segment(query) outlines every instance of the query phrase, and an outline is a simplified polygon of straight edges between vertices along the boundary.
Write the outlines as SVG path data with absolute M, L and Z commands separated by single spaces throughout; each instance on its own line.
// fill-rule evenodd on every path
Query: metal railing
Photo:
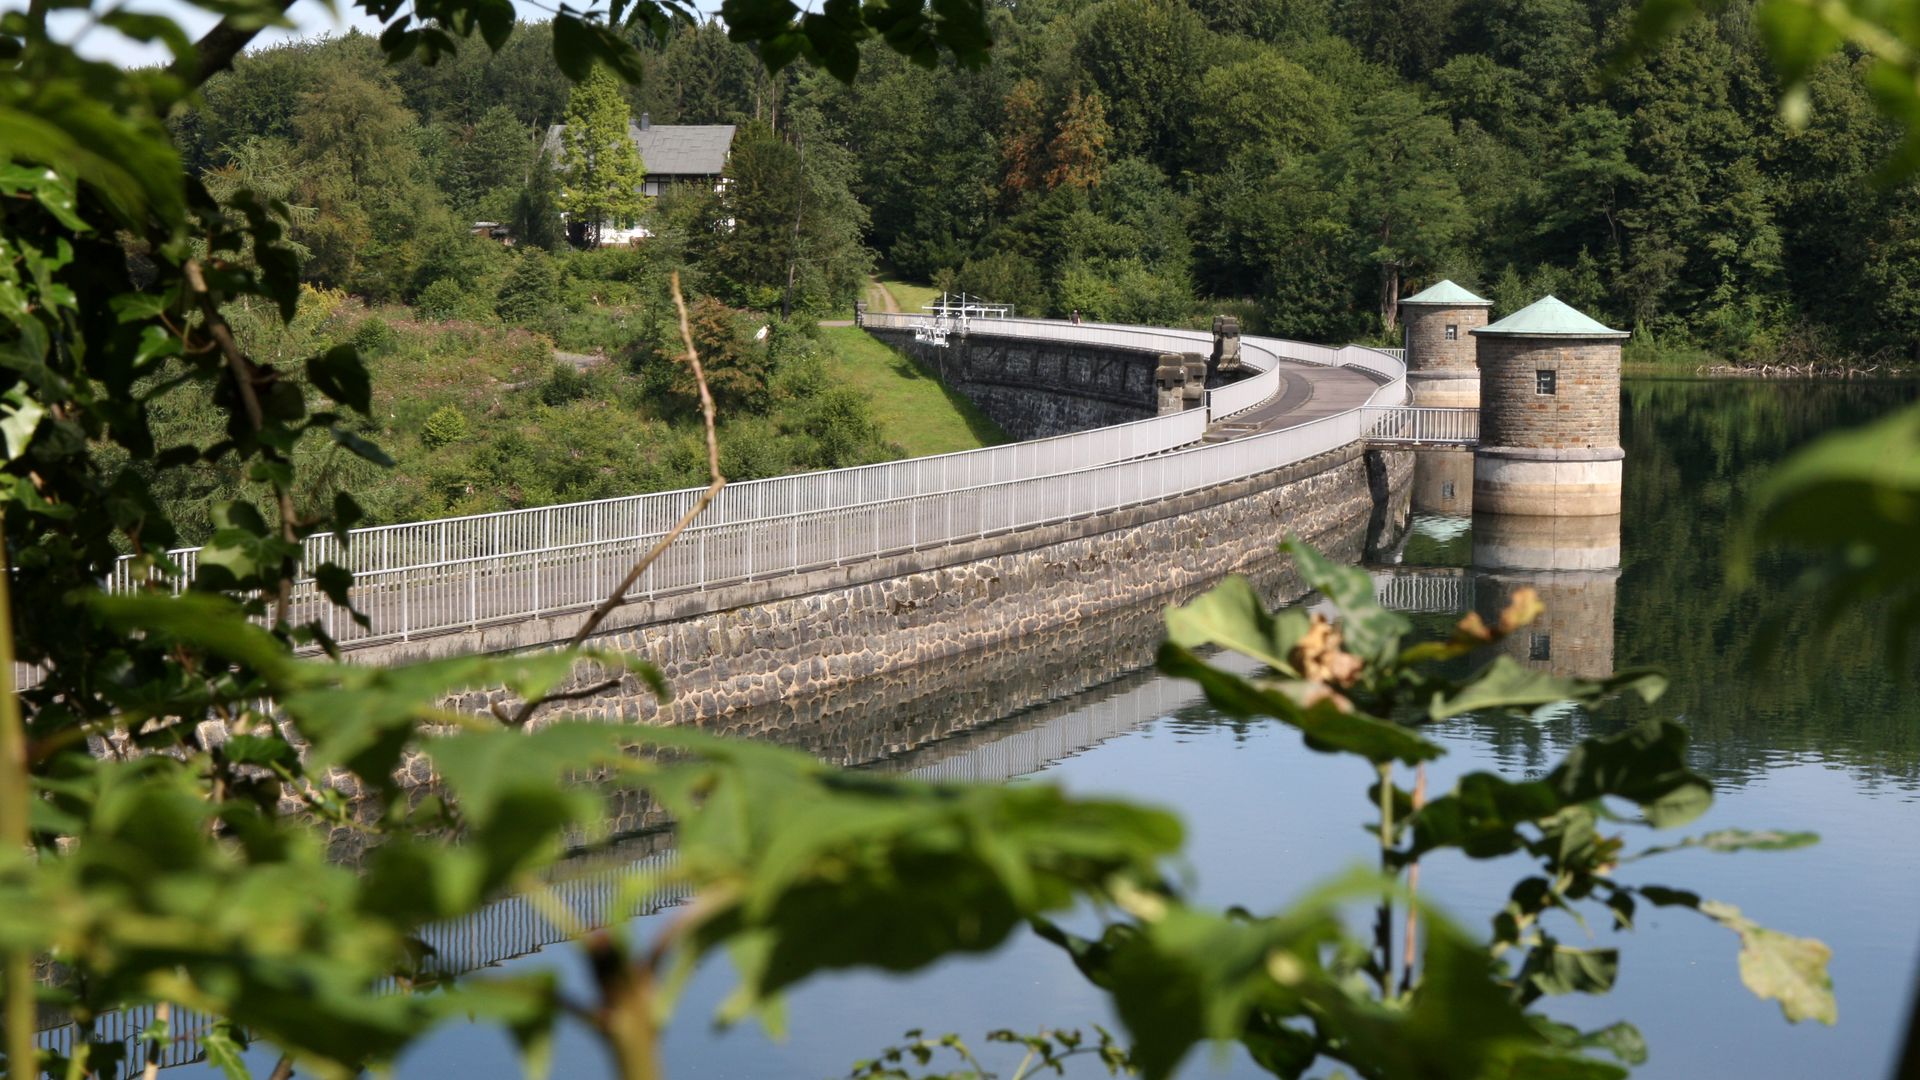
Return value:
M 1473 609 L 1475 590 L 1473 579 L 1463 570 L 1399 570 L 1373 571 L 1372 576 L 1376 599 L 1385 607 L 1401 612 L 1458 614 Z
M 1181 494 L 1301 460 L 1362 438 L 1393 417 L 1360 409 L 1216 447 L 1196 446 L 1210 419 L 1260 402 L 1278 386 L 1280 360 L 1361 368 L 1387 379 L 1373 401 L 1404 394 L 1404 366 L 1376 350 L 1243 338 L 1243 355 L 1260 374 L 1212 392 L 1212 406 L 1074 434 L 954 454 L 731 484 L 683 537 L 645 572 L 627 598 L 646 599 L 830 567 L 1027 528 Z M 309 580 L 298 583 L 292 615 L 298 621 L 319 620 L 342 645 L 369 644 L 574 611 L 604 599 L 636 559 L 691 506 L 699 491 L 687 490 L 356 530 L 343 547 L 332 534 L 308 538 L 303 566 L 334 560 L 354 573 L 353 602 L 370 620 L 363 628 L 331 604 Z M 998 318 L 974 323 L 975 331 L 1097 343 L 1164 351 L 1193 351 L 1211 340 L 1206 332 Z M 139 586 L 125 560 L 107 584 L 115 591 Z M 926 317 L 875 312 L 869 320 L 904 327 Z M 187 578 L 197 570 L 197 548 L 172 553 Z
M 1479 435 L 1479 410 L 1475 408 L 1447 408 L 1403 406 L 1385 407 L 1370 404 L 1362 408 L 1370 438 L 1400 442 L 1457 445 L 1477 442 Z

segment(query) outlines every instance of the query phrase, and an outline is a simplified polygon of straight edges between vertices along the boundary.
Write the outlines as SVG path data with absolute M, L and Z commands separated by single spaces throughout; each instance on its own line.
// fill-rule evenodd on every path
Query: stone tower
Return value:
M 1475 329 L 1480 381 L 1479 443 L 1475 451 L 1473 505 L 1475 513 L 1582 516 L 1617 515 L 1621 508 L 1623 452 L 1619 433 L 1621 343 L 1629 334 L 1608 328 L 1550 295 L 1490 325 Z
M 1475 362 L 1475 340 L 1469 335 L 1487 324 L 1491 301 L 1479 297 L 1449 280 L 1445 280 L 1401 301 L 1410 405 L 1426 407 L 1477 407 L 1480 403 L 1480 372 Z

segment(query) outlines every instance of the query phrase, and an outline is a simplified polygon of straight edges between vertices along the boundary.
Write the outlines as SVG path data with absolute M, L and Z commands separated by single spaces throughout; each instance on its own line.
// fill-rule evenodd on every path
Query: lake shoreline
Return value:
M 1652 361 L 1622 363 L 1622 377 L 1658 377 L 1682 379 L 1712 379 L 1719 380 L 1829 382 L 1911 382 L 1920 379 L 1920 367 L 1889 367 L 1881 365 L 1865 368 L 1838 368 L 1818 366 L 1706 364 L 1680 364 Z

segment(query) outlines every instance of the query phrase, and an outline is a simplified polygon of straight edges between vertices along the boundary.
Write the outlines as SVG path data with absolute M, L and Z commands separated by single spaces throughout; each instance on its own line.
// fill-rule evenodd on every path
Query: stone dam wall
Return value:
M 896 572 L 737 605 L 716 604 L 682 617 L 614 629 L 593 644 L 646 656 L 660 666 L 677 695 L 663 707 L 632 680 L 600 697 L 554 705 L 549 713 L 627 722 L 705 723 L 786 701 L 842 694 L 881 676 L 914 679 L 926 666 L 993 649 L 1017 659 L 1046 635 L 1082 624 L 1113 624 L 1121 611 L 1148 612 L 1144 633 L 1157 634 L 1157 611 L 1234 572 L 1254 574 L 1285 597 L 1287 561 L 1275 548 L 1291 532 L 1350 562 L 1361 557 L 1367 535 L 1404 519 L 1413 461 L 1406 452 L 1369 452 L 1355 445 L 1293 466 L 1203 493 L 975 543 L 939 565 L 912 565 L 913 556 L 888 561 Z M 504 690 L 466 694 L 451 704 L 475 712 L 506 701 Z
M 908 356 L 995 421 L 1015 440 L 1029 440 L 1148 418 L 1156 413 L 1155 371 L 1160 353 L 1150 350 L 982 335 L 964 337 L 954 333 L 945 347 L 915 341 L 912 330 L 869 327 L 868 332 L 887 345 Z

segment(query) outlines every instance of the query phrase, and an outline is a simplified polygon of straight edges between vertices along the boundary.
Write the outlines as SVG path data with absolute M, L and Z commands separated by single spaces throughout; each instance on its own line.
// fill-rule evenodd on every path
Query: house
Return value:
M 675 184 L 699 184 L 720 191 L 726 183 L 724 173 L 736 129 L 735 125 L 652 125 L 648 114 L 642 113 L 637 121 L 629 120 L 628 135 L 639 152 L 645 171 L 643 193 L 656 197 Z M 600 246 L 626 245 L 651 234 L 636 221 L 603 222 L 600 235 Z M 563 124 L 550 126 L 542 148 L 557 168 L 564 156 Z

